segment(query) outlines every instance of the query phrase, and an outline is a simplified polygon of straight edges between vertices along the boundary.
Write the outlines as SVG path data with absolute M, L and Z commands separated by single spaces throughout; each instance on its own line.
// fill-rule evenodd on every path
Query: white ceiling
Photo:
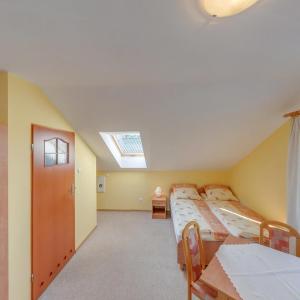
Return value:
M 1 0 L 0 5 L 0 68 L 16 73 L 40 85 L 98 156 L 98 168 L 104 170 L 118 170 L 117 164 L 98 135 L 98 131 L 141 131 L 149 170 L 208 169 L 229 167 L 241 159 L 283 122 L 282 113 L 300 103 L 300 0 L 263 0 L 247 11 L 234 17 L 223 19 L 209 18 L 197 8 L 196 0 L 88 0 L 53 0 L 49 1 L 27 0 Z

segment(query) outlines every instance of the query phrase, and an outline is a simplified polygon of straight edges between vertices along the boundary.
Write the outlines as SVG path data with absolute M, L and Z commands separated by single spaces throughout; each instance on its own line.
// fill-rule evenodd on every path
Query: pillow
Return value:
M 202 199 L 203 200 L 207 200 L 207 194 L 205 193 L 201 193 L 200 196 Z
M 174 195 L 176 199 L 182 199 L 197 200 L 201 200 L 201 198 L 198 193 L 197 189 L 193 187 L 182 187 L 178 188 L 175 188 L 174 191 Z
M 229 187 L 220 185 L 219 186 L 215 185 L 205 186 L 205 191 L 207 196 L 207 200 L 222 200 L 226 201 L 230 200 L 239 201 L 237 197 L 235 197 Z

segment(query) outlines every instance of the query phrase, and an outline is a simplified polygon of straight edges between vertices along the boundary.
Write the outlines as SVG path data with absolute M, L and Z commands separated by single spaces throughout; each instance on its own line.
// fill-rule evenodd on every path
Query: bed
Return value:
M 172 185 L 170 192 L 170 207 L 177 244 L 177 257 L 178 263 L 182 268 L 184 265 L 184 258 L 181 237 L 183 229 L 189 221 L 194 220 L 200 225 L 201 235 L 206 252 L 207 265 L 220 246 L 224 241 L 228 235 L 253 239 L 258 239 L 259 233 L 259 225 L 264 219 L 257 213 L 241 204 L 237 199 L 233 200 L 220 200 L 209 197 L 204 193 L 206 188 L 210 186 L 229 189 L 227 186 L 213 185 L 207 185 L 198 189 L 201 198 L 200 200 L 182 199 L 175 196 L 174 190 L 179 187 L 191 187 L 195 188 L 195 185 L 189 185 L 185 184 L 184 186 L 180 185 Z

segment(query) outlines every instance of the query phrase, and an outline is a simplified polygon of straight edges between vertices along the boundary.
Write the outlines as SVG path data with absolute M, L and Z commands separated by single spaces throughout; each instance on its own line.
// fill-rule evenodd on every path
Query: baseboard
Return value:
M 119 212 L 152 212 L 152 210 L 147 210 L 131 209 L 97 209 L 97 211 L 104 211 Z
M 98 225 L 95 225 L 95 226 L 88 234 L 84 240 L 80 243 L 76 249 L 77 252 L 79 249 L 87 240 L 92 234 L 94 232 Z

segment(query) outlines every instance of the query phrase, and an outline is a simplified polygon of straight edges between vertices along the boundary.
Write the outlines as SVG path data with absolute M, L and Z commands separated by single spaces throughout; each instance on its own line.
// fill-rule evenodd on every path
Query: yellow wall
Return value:
M 0 123 L 5 124 L 7 124 L 7 115 L 8 113 L 7 102 L 8 92 L 7 94 L 8 89 L 7 84 L 7 73 L 5 72 L 0 71 Z
M 76 203 L 75 207 L 76 229 L 76 234 L 75 238 L 76 248 L 78 248 L 85 239 L 89 233 L 93 230 L 97 223 L 97 219 L 96 212 L 97 208 L 96 193 L 96 180 L 95 176 L 96 172 L 96 157 L 95 155 L 80 138 L 76 134 L 75 147 L 76 151 L 75 166 L 76 170 L 75 183 L 76 188 L 75 195 L 75 199 Z
M 9 130 L 8 137 L 9 159 L 9 279 L 9 286 L 10 300 L 30 300 L 31 257 L 30 253 L 31 241 L 30 228 L 31 216 L 31 124 L 33 123 L 64 130 L 73 130 L 69 125 L 52 105 L 48 100 L 44 93 L 36 86 L 13 75 L 8 74 L 8 124 Z M 77 134 L 76 137 L 76 158 L 75 160 L 76 168 L 80 168 L 80 174 L 76 173 L 76 197 L 75 201 L 76 209 L 76 245 L 78 246 L 89 233 L 96 225 L 96 199 L 95 186 L 96 160 L 95 156 L 87 146 L 83 142 Z
M 183 183 L 181 182 L 196 183 L 199 185 L 209 183 L 228 183 L 229 173 L 226 171 L 187 171 L 165 172 L 136 172 L 98 172 L 98 175 L 106 175 L 106 193 L 97 193 L 98 205 L 97 204 L 98 209 L 143 210 L 151 210 L 151 197 L 156 186 L 161 186 L 164 193 L 169 193 L 169 189 L 172 183 Z M 138 201 L 141 196 L 144 201 Z
M 277 130 L 251 153 L 241 161 L 232 169 L 230 182 L 233 189 L 236 193 L 243 203 L 260 213 L 267 218 L 282 221 L 286 221 L 286 179 L 287 169 L 288 147 L 288 143 L 290 131 L 290 123 L 288 122 Z
M 97 194 L 98 209 L 135 210 L 151 210 L 151 196 L 156 186 L 160 185 L 167 194 L 171 183 L 182 182 L 190 182 L 200 185 L 208 183 L 220 183 L 229 184 L 244 204 L 250 207 L 260 213 L 267 218 L 285 221 L 286 215 L 286 175 L 288 144 L 288 140 L 291 126 L 287 123 L 277 130 L 246 157 L 230 170 L 226 171 L 201 171 L 153 172 L 98 172 L 98 175 L 106 175 L 106 192 Z M 141 196 L 143 201 L 138 201 Z

